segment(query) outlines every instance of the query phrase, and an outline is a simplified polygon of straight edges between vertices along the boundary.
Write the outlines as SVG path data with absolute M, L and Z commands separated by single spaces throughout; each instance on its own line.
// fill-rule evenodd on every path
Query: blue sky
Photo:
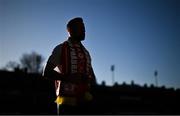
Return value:
M 23 53 L 29 53 L 35 51 L 43 55 L 47 61 L 47 59 L 55 46 L 67 39 L 68 35 L 66 31 L 66 23 L 72 18 L 79 16 L 83 18 L 86 28 L 86 40 L 82 42 L 90 52 L 92 59 L 92 63 L 98 83 L 105 81 L 107 85 L 112 85 L 112 75 L 110 69 L 110 65 L 115 65 L 115 80 L 120 84 L 124 82 L 129 83 L 133 80 L 138 84 L 143 85 L 146 83 L 149 85 L 155 83 L 154 70 L 158 70 L 158 81 L 160 86 L 164 85 L 167 87 L 176 87 L 180 88 L 180 19 L 180 2 L 177 0 L 0 0 L 0 67 L 3 67 L 9 61 L 19 61 L 19 59 Z

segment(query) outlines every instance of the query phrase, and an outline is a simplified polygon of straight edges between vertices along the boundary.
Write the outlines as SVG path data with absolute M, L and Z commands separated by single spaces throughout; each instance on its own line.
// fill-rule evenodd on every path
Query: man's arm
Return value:
M 63 75 L 53 70 L 55 67 L 54 65 L 48 62 L 47 63 L 47 64 L 44 70 L 43 76 L 47 78 L 47 79 L 54 80 L 62 80 L 63 79 Z
M 43 72 L 43 76 L 48 79 L 53 80 L 63 80 L 65 75 L 62 74 L 57 72 L 57 71 L 54 70 L 54 68 L 59 65 L 60 65 L 61 59 L 60 60 L 61 56 L 61 43 L 60 45 L 56 46 L 53 51 L 49 58 L 48 59 L 48 60 Z
M 92 67 L 91 68 L 90 72 L 91 70 L 91 76 L 92 78 L 90 84 L 91 82 L 91 86 L 95 86 L 97 84 L 95 75 Z

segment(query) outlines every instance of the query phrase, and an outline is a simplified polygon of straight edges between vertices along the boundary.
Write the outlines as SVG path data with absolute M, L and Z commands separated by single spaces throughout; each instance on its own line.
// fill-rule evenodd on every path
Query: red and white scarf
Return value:
M 88 52 L 85 48 L 81 43 L 77 44 L 73 44 L 69 41 L 64 41 L 66 42 L 62 43 L 61 52 L 61 64 L 57 66 L 60 71 L 60 73 L 67 75 L 80 74 L 88 75 L 84 78 L 91 78 L 91 60 L 90 56 Z M 60 89 L 61 81 L 57 81 L 59 80 L 55 81 L 56 91 L 56 95 L 58 96 L 60 95 L 61 97 Z M 68 94 L 73 94 L 73 89 L 74 89 L 72 84 L 67 84 L 64 90 L 62 91 L 68 91 L 68 89 L 70 93 Z M 82 86 L 81 89 L 86 89 L 86 87 L 85 86 Z M 81 92 L 80 88 L 79 89 Z M 83 85 L 83 83 L 81 84 Z

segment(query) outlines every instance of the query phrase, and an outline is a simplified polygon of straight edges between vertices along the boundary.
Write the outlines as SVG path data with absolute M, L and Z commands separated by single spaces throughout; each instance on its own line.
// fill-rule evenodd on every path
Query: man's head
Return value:
M 69 21 L 67 25 L 67 29 L 70 35 L 74 40 L 75 38 L 75 41 L 81 41 L 85 39 L 85 27 L 83 21 L 83 19 L 79 17 L 75 18 L 74 18 Z

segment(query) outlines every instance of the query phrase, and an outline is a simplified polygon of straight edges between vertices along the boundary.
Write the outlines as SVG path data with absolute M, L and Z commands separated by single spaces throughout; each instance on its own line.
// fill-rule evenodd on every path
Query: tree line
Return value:
M 40 54 L 34 51 L 30 53 L 26 53 L 22 54 L 22 55 L 19 60 L 19 64 L 17 61 L 9 61 L 5 66 L 4 68 L 3 66 L 3 70 L 9 70 L 14 71 L 18 69 L 19 70 L 23 70 L 29 73 L 41 73 L 43 69 L 43 66 L 42 66 L 44 59 L 44 57 Z

